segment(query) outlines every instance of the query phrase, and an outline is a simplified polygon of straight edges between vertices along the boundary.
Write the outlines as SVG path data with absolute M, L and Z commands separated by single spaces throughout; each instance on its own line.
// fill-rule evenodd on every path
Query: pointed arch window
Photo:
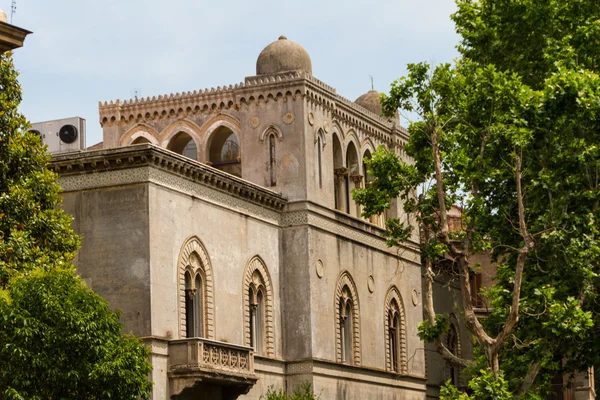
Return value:
M 244 292 L 246 295 L 244 300 L 245 330 L 245 341 L 246 345 L 253 347 L 257 355 L 274 357 L 273 298 L 271 280 L 265 265 L 259 257 L 254 257 L 247 266 L 244 278 Z
M 399 308 L 394 298 L 392 302 L 392 306 L 388 312 L 389 324 L 389 341 L 391 364 L 391 369 L 396 372 L 400 372 L 400 361 L 399 352 L 400 346 L 401 324 L 399 312 Z
M 205 335 L 204 329 L 205 307 L 203 297 L 204 289 L 202 279 L 199 272 L 196 272 L 193 280 L 191 271 L 186 271 L 185 276 L 185 295 L 186 337 L 204 337 Z
M 268 138 L 269 152 L 269 168 L 270 182 L 270 186 L 276 186 L 277 183 L 276 180 L 276 138 L 274 133 L 271 133 Z
M 352 301 L 350 297 L 349 289 L 346 287 L 344 290 L 343 296 L 340 302 L 340 336 L 342 341 L 341 346 L 341 362 L 352 364 L 353 362 L 353 349 L 352 330 L 353 320 Z
M 180 330 L 179 337 L 200 337 L 214 339 L 213 282 L 212 269 L 205 249 L 197 237 L 192 237 L 186 241 L 181 250 L 178 260 L 180 293 L 179 301 L 180 321 Z
M 384 322 L 385 326 L 386 368 L 389 371 L 400 374 L 408 374 L 408 365 L 406 341 L 406 333 L 405 314 L 402 299 L 398 290 L 394 285 L 388 291 L 386 296 Z
M 336 333 L 337 361 L 339 362 L 357 366 L 360 365 L 360 335 L 359 312 L 358 298 L 356 288 L 353 281 L 348 273 L 344 272 L 338 281 L 335 303 L 336 325 L 335 329 Z
M 450 323 L 450 329 L 446 336 L 446 345 L 449 351 L 455 356 L 460 357 L 460 352 L 459 339 L 458 332 L 454 323 Z M 454 386 L 458 387 L 460 382 L 460 368 L 454 364 L 448 363 L 448 376 L 451 382 Z
M 317 139 L 317 156 L 318 176 L 319 187 L 321 190 L 322 186 L 322 142 L 320 134 Z

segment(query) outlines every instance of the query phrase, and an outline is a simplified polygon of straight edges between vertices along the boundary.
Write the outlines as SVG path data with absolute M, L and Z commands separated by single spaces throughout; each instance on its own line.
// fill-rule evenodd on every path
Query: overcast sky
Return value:
M 370 74 L 374 77 L 376 90 L 387 91 L 391 82 L 404 74 L 407 62 L 450 62 L 456 55 L 457 36 L 449 16 L 455 9 L 454 0 L 306 0 L 302 1 L 270 0 L 231 0 L 225 1 L 157 0 L 17 0 L 17 10 L 12 23 L 34 32 L 14 54 L 24 94 L 21 110 L 31 122 L 78 116 L 87 119 L 88 146 L 103 140 L 98 120 L 98 101 L 130 98 L 134 89 L 139 89 L 143 97 L 233 84 L 255 74 L 256 58 L 262 49 L 281 35 L 302 45 L 311 56 L 314 76 L 337 89 L 338 94 L 353 100 L 370 89 Z M 0 7 L 10 16 L 11 0 L 0 0 Z

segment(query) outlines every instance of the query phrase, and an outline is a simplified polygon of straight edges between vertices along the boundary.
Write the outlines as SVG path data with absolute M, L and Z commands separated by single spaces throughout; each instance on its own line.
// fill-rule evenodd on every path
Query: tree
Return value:
M 38 269 L 26 277 L 17 277 L 12 280 L 0 304 L 0 358 L 0 398 L 13 399 L 132 399 L 147 398 L 151 384 L 147 378 L 151 368 L 148 362 L 149 350 L 133 336 L 121 336 L 118 314 L 110 310 L 107 302 L 91 291 L 71 270 L 57 269 L 46 271 Z
M 59 188 L 56 175 L 45 168 L 49 160 L 45 147 L 35 135 L 26 132 L 28 125 L 26 119 L 18 112 L 17 108 L 21 100 L 21 92 L 10 56 L 2 55 L 0 61 L 0 288 L 5 288 L 10 278 L 18 273 L 27 273 L 37 268 L 50 268 L 56 265 L 63 265 L 72 260 L 79 245 L 79 237 L 71 230 L 71 217 L 58 208 L 60 203 Z
M 543 392 L 554 374 L 582 370 L 597 363 L 598 310 L 597 297 L 600 245 L 596 221 L 598 217 L 599 181 L 598 117 L 600 110 L 600 81 L 596 71 L 598 56 L 592 49 L 600 42 L 600 7 L 596 2 L 580 0 L 538 2 L 531 0 L 459 0 L 454 20 L 463 39 L 459 48 L 462 56 L 454 65 L 442 65 L 432 69 L 426 64 L 409 65 L 409 75 L 393 83 L 390 94 L 382 99 L 385 111 L 391 115 L 399 108 L 419 113 L 421 119 L 409 126 L 410 139 L 406 151 L 415 161 L 410 165 L 400 162 L 394 154 L 381 149 L 368 163 L 376 180 L 368 187 L 355 193 L 356 202 L 364 205 L 365 215 L 378 214 L 398 195 L 404 200 L 406 211 L 415 215 L 421 225 L 426 273 L 426 322 L 420 329 L 422 337 L 435 342 L 441 354 L 451 362 L 466 366 L 470 363 L 453 356 L 439 339 L 445 328 L 444 316 L 436 315 L 432 301 L 433 265 L 445 253 L 457 264 L 464 316 L 489 369 L 498 378 L 503 369 L 514 393 Z M 478 268 L 469 261 L 472 254 L 489 249 L 497 264 L 498 283 L 487 295 L 492 299 L 493 313 L 482 322 L 472 311 L 469 278 Z M 453 204 L 462 204 L 465 228 L 456 234 L 448 230 L 447 209 Z M 406 238 L 409 227 L 398 221 L 388 221 L 390 243 Z M 420 185 L 422 194 L 417 198 L 413 194 Z
M 81 241 L 71 228 L 71 217 L 59 208 L 60 200 L 57 175 L 45 169 L 49 158 L 39 137 L 27 132 L 28 122 L 16 111 L 22 96 L 10 55 L 1 55 L 0 60 L 0 399 L 131 399 L 148 398 L 151 384 L 148 380 L 150 370 L 149 351 L 140 341 L 130 336 L 122 336 L 118 314 L 109 309 L 108 304 L 86 287 L 77 275 L 71 261 Z

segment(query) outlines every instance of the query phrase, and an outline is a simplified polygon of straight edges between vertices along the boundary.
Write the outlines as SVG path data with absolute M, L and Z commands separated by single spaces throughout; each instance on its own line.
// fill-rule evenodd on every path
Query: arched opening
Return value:
M 372 174 L 369 174 L 368 168 L 366 163 L 364 161 L 366 160 L 370 160 L 372 157 L 370 150 L 366 150 L 363 156 L 363 171 L 364 186 L 367 187 L 369 186 L 373 179 L 373 178 Z
M 248 293 L 248 302 L 250 313 L 249 325 L 250 331 L 250 347 L 255 348 L 256 340 L 256 327 L 257 323 L 256 318 L 257 320 L 256 305 L 254 299 L 254 293 L 253 288 L 249 288 Z
M 388 316 L 389 320 L 389 339 L 390 357 L 392 370 L 395 372 L 400 372 L 400 365 L 399 361 L 400 359 L 399 355 L 400 345 L 401 323 L 400 319 L 399 308 L 397 302 L 393 298 L 391 305 Z
M 276 138 L 274 133 L 271 133 L 268 138 L 269 152 L 269 172 L 270 186 L 276 186 L 276 180 L 277 182 L 276 175 Z
M 256 309 L 256 346 L 255 346 L 257 354 L 263 355 L 264 341 L 264 300 L 262 290 L 259 290 L 257 294 Z
M 253 347 L 255 351 L 258 355 L 264 355 L 265 324 L 264 322 L 265 312 L 264 308 L 265 306 L 263 291 L 262 287 L 258 289 L 252 285 L 248 291 L 250 311 L 250 347 Z
M 245 344 L 254 348 L 256 354 L 269 357 L 274 357 L 273 316 L 273 299 L 271 281 L 266 267 L 260 258 L 254 256 L 247 266 L 244 279 L 244 293 L 248 294 L 244 301 L 244 316 Z
M 344 289 L 345 294 L 343 301 L 340 302 L 340 336 L 342 341 L 341 346 L 341 362 L 346 363 L 353 364 L 353 360 L 352 356 L 353 350 L 353 341 L 352 337 L 353 329 L 353 317 L 352 302 L 349 296 L 349 290 L 346 286 Z
M 222 126 L 212 133 L 208 146 L 209 161 L 212 166 L 230 174 L 240 177 L 242 176 L 240 149 L 239 140 L 236 134 L 228 128 Z
M 454 324 L 451 324 L 449 332 L 447 334 L 446 341 L 446 345 L 448 349 L 452 354 L 456 356 L 460 356 L 459 351 L 458 333 Z M 448 366 L 448 372 L 449 378 L 452 384 L 457 387 L 459 386 L 459 376 L 460 372 L 459 369 L 455 364 L 449 363 Z
M 190 273 L 186 271 L 185 276 L 185 304 L 186 326 L 186 337 L 194 337 L 194 327 L 195 323 L 194 318 L 194 309 L 193 305 L 194 299 L 194 294 L 192 284 L 192 279 Z
M 404 314 L 404 309 L 401 296 L 396 286 L 392 286 L 388 291 L 385 302 L 386 306 L 384 315 L 386 358 L 386 370 L 401 374 L 408 374 L 408 366 L 406 334 L 406 324 Z
M 319 187 L 321 190 L 322 186 L 322 142 L 320 134 L 317 139 L 317 159 L 318 177 Z
M 360 215 L 360 211 L 352 198 L 351 193 L 354 188 L 359 188 L 362 180 L 359 169 L 358 152 L 353 142 L 350 142 L 346 151 L 346 164 L 347 174 L 345 178 L 345 191 L 344 195 L 345 197 L 344 201 L 345 201 L 346 212 L 352 215 L 356 216 Z
M 345 270 L 339 278 L 335 294 L 335 322 L 336 344 L 336 358 L 337 362 L 346 363 L 357 366 L 360 365 L 360 335 L 359 312 L 359 300 L 354 282 L 349 274 Z
M 138 136 L 131 144 L 133 145 L 140 144 L 150 144 L 151 142 L 146 138 L 142 136 Z
M 363 158 L 363 184 L 365 188 L 369 187 L 374 178 L 372 174 L 369 171 L 366 161 L 370 160 L 372 157 L 371 151 L 367 149 L 364 153 Z M 381 220 L 382 219 L 380 215 L 373 215 L 369 217 L 369 222 L 375 225 L 380 226 Z
M 195 142 L 190 135 L 184 132 L 180 132 L 172 137 L 167 147 L 167 149 L 187 157 L 194 160 L 197 160 L 197 146 Z
M 203 337 L 203 289 L 201 279 L 199 274 L 197 274 L 195 280 L 194 308 L 194 337 Z
M 340 211 L 345 211 L 344 200 L 344 189 L 347 171 L 343 164 L 343 157 L 342 148 L 338 137 L 334 133 L 332 141 L 334 174 L 334 208 Z

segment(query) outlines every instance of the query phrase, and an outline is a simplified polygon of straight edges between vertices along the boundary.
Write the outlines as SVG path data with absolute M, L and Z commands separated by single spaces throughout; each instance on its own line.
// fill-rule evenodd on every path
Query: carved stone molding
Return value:
M 192 236 L 185 241 L 181 249 L 178 259 L 178 270 L 179 292 L 178 298 L 180 329 L 180 337 L 186 337 L 186 326 L 185 273 L 190 271 L 193 283 L 195 274 L 200 274 L 203 294 L 201 309 L 203 331 L 201 335 L 213 340 L 215 336 L 214 323 L 214 301 L 213 274 L 210 259 L 204 246 L 198 237 Z
M 351 347 L 352 351 L 351 360 L 346 360 L 352 365 L 359 366 L 361 363 L 360 336 L 360 309 L 358 296 L 355 284 L 348 271 L 343 271 L 339 278 L 336 286 L 334 306 L 335 312 L 336 351 L 338 362 L 343 362 L 342 357 L 342 347 L 341 326 L 342 316 L 340 312 L 343 300 L 349 300 L 352 311 L 352 330 L 351 335 L 352 339 L 352 343 Z M 348 299 L 344 298 L 349 295 Z
M 283 118 L 282 118 L 284 123 L 289 124 L 293 123 L 295 119 L 295 117 L 293 113 L 291 112 L 287 112 L 289 113 L 284 114 Z
M 364 178 L 363 175 L 355 174 L 353 175 L 351 175 L 350 178 L 352 180 L 356 187 L 360 187 L 362 186 L 363 178 Z
M 261 210 L 281 211 L 287 202 L 281 195 L 270 190 L 243 180 L 234 176 L 167 150 L 149 144 L 122 148 L 58 155 L 53 157 L 48 168 L 59 174 L 64 191 L 68 191 L 154 180 L 167 186 L 176 188 L 192 194 L 205 195 L 210 194 L 213 199 L 225 204 L 234 204 L 240 209 L 250 209 L 259 210 L 253 206 L 258 205 Z M 278 213 L 273 213 L 272 217 L 278 220 Z
M 252 116 L 254 117 L 249 118 L 248 122 L 250 127 L 253 128 L 257 128 L 260 124 L 260 118 L 256 116 Z
M 309 225 L 320 229 L 330 233 L 364 245 L 394 256 L 399 257 L 407 261 L 416 266 L 420 266 L 420 258 L 418 250 L 406 247 L 401 249 L 388 247 L 378 228 L 376 233 L 369 233 L 362 229 L 353 227 L 314 212 L 304 210 L 300 211 L 287 212 L 282 215 L 281 224 L 282 227 L 292 226 Z

